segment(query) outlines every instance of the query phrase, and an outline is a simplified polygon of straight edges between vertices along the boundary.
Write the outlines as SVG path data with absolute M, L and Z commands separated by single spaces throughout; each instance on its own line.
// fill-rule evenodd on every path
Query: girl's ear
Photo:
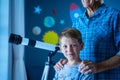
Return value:
M 81 50 L 83 49 L 84 45 L 83 41 L 80 45 L 80 49 L 81 47 L 80 51 Z

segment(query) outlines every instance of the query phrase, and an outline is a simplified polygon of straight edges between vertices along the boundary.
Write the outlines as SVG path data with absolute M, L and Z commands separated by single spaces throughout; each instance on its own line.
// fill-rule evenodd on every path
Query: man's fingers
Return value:
M 78 69 L 81 73 L 87 74 L 90 73 L 94 73 L 96 69 L 95 66 L 95 64 L 93 62 L 89 61 L 82 61 Z
M 60 59 L 59 62 L 56 63 L 54 67 L 55 70 L 57 71 L 62 69 L 64 65 L 64 64 L 68 61 L 64 59 Z
M 63 67 L 64 66 L 58 63 L 54 66 L 54 68 L 57 72 L 58 71 L 62 69 Z
M 79 70 L 82 70 L 90 64 L 90 61 L 82 61 L 79 67 Z
M 90 70 L 86 71 L 84 74 L 94 73 L 93 72 L 90 68 Z
M 63 62 L 62 63 L 63 65 L 67 63 L 67 60 L 65 59 L 61 61 Z

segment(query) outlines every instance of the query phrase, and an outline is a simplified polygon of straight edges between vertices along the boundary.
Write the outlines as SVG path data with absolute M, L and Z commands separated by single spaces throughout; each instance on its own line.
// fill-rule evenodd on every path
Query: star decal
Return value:
M 60 20 L 60 24 L 64 24 L 66 22 L 64 20 Z
M 36 6 L 38 7 L 34 7 L 34 13 L 39 14 L 41 14 L 39 13 L 43 10 L 39 7 L 41 6 Z

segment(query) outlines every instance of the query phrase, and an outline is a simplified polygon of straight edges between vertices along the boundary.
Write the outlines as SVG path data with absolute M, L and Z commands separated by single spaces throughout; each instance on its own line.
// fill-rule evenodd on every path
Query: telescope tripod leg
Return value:
M 46 61 L 44 69 L 41 80 L 48 80 L 48 76 L 50 67 L 50 64 L 47 62 Z

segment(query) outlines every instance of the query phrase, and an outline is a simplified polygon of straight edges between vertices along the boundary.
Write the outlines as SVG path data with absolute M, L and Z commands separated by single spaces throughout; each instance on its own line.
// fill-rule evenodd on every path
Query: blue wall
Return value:
M 75 4 L 79 5 L 79 7 L 83 9 L 81 5 L 80 0 L 25 0 L 25 36 L 28 38 L 41 41 L 43 42 L 47 42 L 48 39 L 49 40 L 52 40 L 55 42 L 56 38 L 57 40 L 57 35 L 55 39 L 54 37 L 56 33 L 58 35 L 61 30 L 66 27 L 71 27 L 72 24 L 71 21 L 69 13 L 70 12 L 69 7 L 70 9 L 70 4 L 74 2 Z M 51 52 L 46 50 L 40 49 L 35 48 L 27 46 L 25 48 L 25 61 L 26 67 L 28 78 L 28 80 L 40 80 L 43 72 L 44 66 L 44 64 L 47 59 L 48 53 Z M 120 1 L 118 0 L 105 0 L 106 5 L 116 8 L 120 9 L 119 2 L 120 4 Z M 64 56 L 58 52 L 53 58 L 53 59 L 55 62 L 59 60 L 59 59 Z M 53 77 L 54 73 L 54 71 L 52 67 L 51 66 L 49 80 Z M 45 22 L 44 23 L 45 19 L 46 17 L 50 16 L 48 17 L 51 17 Z M 53 31 L 55 33 L 50 33 L 49 31 Z M 48 41 L 49 44 L 53 44 L 51 43 Z M 35 29 L 36 25 L 38 27 Z M 47 37 L 44 39 L 45 35 Z M 46 25 L 44 24 L 45 23 L 46 23 Z

